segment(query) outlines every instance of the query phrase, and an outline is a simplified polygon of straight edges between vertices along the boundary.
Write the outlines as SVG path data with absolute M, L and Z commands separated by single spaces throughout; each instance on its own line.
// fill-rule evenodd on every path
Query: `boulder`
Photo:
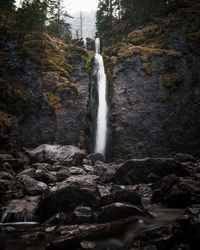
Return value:
M 64 170 L 61 170 L 56 173 L 56 177 L 58 182 L 62 181 L 69 177 L 69 171 L 66 169 L 62 169 Z
M 101 211 L 98 216 L 98 220 L 101 222 L 106 222 L 121 219 L 126 217 L 135 215 L 136 216 L 144 216 L 144 213 L 140 208 L 128 203 L 116 202 L 101 208 Z
M 60 212 L 69 213 L 73 211 L 77 206 L 82 205 L 88 207 L 94 208 L 98 207 L 99 203 L 99 192 L 97 186 L 99 179 L 97 176 L 89 175 L 74 175 L 69 177 L 65 180 L 63 182 L 59 183 L 42 196 L 41 202 L 40 202 L 38 211 L 41 222 L 46 220 L 55 214 Z
M 195 163 L 196 161 L 196 160 L 193 156 L 189 154 L 178 153 L 174 156 L 174 160 L 178 161 L 179 162 L 191 162 Z
M 111 182 L 115 180 L 115 169 L 109 164 L 107 164 L 101 161 L 97 160 L 94 165 L 94 169 L 91 173 L 91 174 L 96 175 L 100 177 L 102 183 L 106 183 Z
M 150 174 L 154 174 L 160 177 L 163 177 L 172 173 L 174 173 L 179 176 L 184 176 L 188 173 L 184 167 L 178 162 L 170 158 L 146 158 L 142 159 L 134 159 L 126 161 L 126 162 L 119 167 L 116 172 L 116 182 L 119 184 L 133 185 L 141 183 L 148 183 L 148 177 Z
M 64 146 L 58 145 L 52 145 L 44 144 L 32 150 L 30 149 L 25 149 L 26 151 L 29 155 L 32 161 L 33 162 L 37 162 L 42 163 L 40 162 L 50 163 L 63 162 L 68 165 L 69 161 L 71 165 L 72 164 L 74 160 L 75 163 L 80 162 L 80 157 L 82 160 L 85 153 L 85 151 L 78 148 L 74 146 L 68 145 Z
M 69 172 L 69 176 L 74 175 L 86 175 L 87 174 L 86 171 L 81 168 L 75 167 L 70 167 L 68 171 Z
M 2 172 L 4 171 L 0 172 L 0 180 L 13 180 L 13 176 L 10 174 L 6 172 Z
M 8 162 L 13 160 L 15 158 L 10 154 L 0 154 L 0 164 L 3 164 L 4 162 Z
M 25 163 L 23 159 L 18 159 L 13 157 L 13 155 L 9 154 L 0 154 L 0 165 L 3 165 L 5 169 L 6 165 L 4 164 L 7 163 L 15 170 L 16 170 L 20 169 L 24 167 Z
M 186 207 L 193 204 L 193 205 L 198 204 L 200 203 L 200 184 L 199 182 L 186 177 L 185 178 L 181 177 L 179 179 L 178 177 L 174 175 L 170 175 L 163 178 L 162 184 L 160 189 L 154 191 L 152 198 L 152 202 L 156 202 L 160 201 L 169 207 L 185 208 Z
M 105 186 L 99 185 L 98 184 L 98 188 L 101 195 L 100 202 L 103 207 L 112 203 L 119 202 L 125 202 L 139 206 L 141 206 L 141 197 L 135 190 L 130 187 L 126 186 L 108 185 Z
M 87 155 L 86 159 L 90 161 L 91 161 L 92 165 L 94 165 L 96 161 L 104 161 L 104 156 L 102 154 L 98 153 L 92 153 L 88 155 Z
M 73 213 L 73 221 L 75 221 L 77 223 L 86 223 L 91 222 L 91 221 L 93 217 L 93 213 L 91 208 L 89 207 L 83 206 L 81 205 L 76 207 Z
M 34 195 L 39 195 L 41 194 L 48 189 L 48 186 L 43 182 L 38 181 L 34 179 L 27 175 L 20 175 L 22 176 L 18 176 L 17 179 L 23 186 L 24 190 L 29 194 Z
M 29 168 L 19 173 L 17 176 L 18 177 L 25 175 L 26 175 L 39 181 L 43 182 L 47 184 L 52 183 L 56 181 L 56 175 L 53 174 L 49 172 L 44 170 L 45 169 L 39 169 Z

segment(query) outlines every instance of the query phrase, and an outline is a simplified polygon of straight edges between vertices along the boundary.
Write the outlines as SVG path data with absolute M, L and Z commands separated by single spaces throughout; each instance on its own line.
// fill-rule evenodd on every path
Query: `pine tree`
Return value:
M 4 11 L 13 12 L 15 9 L 15 0 L 0 0 L 0 9 Z
M 106 30 L 107 30 L 113 27 L 115 21 L 114 12 L 116 1 L 114 0 L 100 0 L 98 6 L 96 14 L 96 23 L 97 31 L 99 34 Z
M 22 30 L 27 31 L 39 31 L 42 33 L 44 29 L 45 24 L 47 17 L 47 8 L 48 4 L 47 0 L 24 0 L 22 3 L 21 7 L 17 10 L 16 16 L 16 20 L 18 25 Z
M 67 41 L 71 39 L 71 33 L 70 29 L 71 27 L 69 23 L 67 22 L 67 18 L 68 18 L 72 17 L 64 10 L 63 4 L 62 6 L 63 0 L 49 0 L 48 11 L 48 19 L 47 32 L 52 35 L 62 40 Z

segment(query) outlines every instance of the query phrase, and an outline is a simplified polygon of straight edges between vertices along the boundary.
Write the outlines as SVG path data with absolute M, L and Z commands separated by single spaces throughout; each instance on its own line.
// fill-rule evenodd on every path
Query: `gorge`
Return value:
M 136 27 L 125 22 L 117 23 L 110 29 L 100 34 L 96 40 L 88 38 L 73 39 L 66 42 L 45 32 L 22 31 L 16 26 L 14 14 L 10 16 L 0 8 L 0 205 L 0 245 L 2 250 L 45 250 L 81 250 L 85 249 L 104 250 L 194 250 L 198 250 L 200 242 L 200 133 L 200 118 L 199 114 L 200 100 L 200 51 L 199 44 L 200 8 L 199 3 L 182 5 L 177 1 L 178 8 L 161 16 L 153 17 Z

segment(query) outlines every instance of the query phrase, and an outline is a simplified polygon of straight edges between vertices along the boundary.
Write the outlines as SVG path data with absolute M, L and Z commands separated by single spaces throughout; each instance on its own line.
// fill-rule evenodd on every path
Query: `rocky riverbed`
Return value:
M 200 242 L 200 161 L 192 156 L 184 154 L 177 154 L 172 158 L 151 158 L 123 160 L 119 159 L 115 162 L 105 163 L 102 154 L 88 154 L 83 150 L 73 146 L 49 145 L 45 144 L 33 149 L 14 150 L 7 154 L 0 154 L 0 178 L 1 210 L 0 239 L 1 249 L 27 249 L 31 250 L 40 249 L 75 249 L 139 249 L 151 250 L 158 249 L 198 249 Z

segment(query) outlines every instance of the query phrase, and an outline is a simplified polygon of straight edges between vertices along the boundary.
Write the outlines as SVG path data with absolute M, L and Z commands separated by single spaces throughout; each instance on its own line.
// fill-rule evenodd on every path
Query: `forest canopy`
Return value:
M 191 4 L 200 2 L 197 0 L 141 0 L 99 0 L 98 8 L 96 15 L 96 23 L 97 31 L 98 35 L 111 28 L 118 23 L 123 22 L 135 27 L 144 23 L 150 21 L 153 16 L 163 16 L 175 11 L 180 8 L 189 7 Z
M 16 26 L 23 32 L 28 32 L 37 31 L 41 33 L 46 32 L 51 35 L 56 37 L 66 42 L 68 42 L 71 38 L 71 34 L 70 25 L 67 20 L 70 16 L 64 8 L 63 5 L 63 0 L 22 0 L 20 5 L 17 9 L 15 5 L 15 0 L 0 0 L 0 7 L 1 11 L 7 12 L 13 15 L 16 22 Z

